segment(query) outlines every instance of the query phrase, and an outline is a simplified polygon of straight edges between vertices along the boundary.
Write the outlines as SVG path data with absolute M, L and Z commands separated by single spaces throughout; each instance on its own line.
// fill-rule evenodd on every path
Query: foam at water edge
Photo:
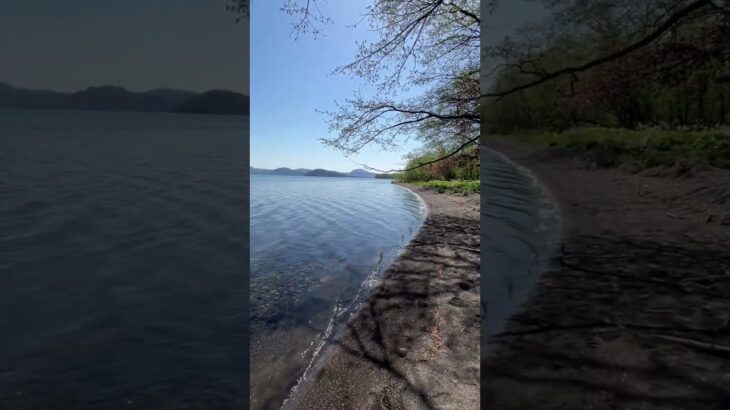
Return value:
M 540 222 L 535 231 L 540 232 L 552 231 L 547 244 L 552 247 L 556 245 L 560 237 L 562 221 L 560 210 L 555 199 L 552 194 L 547 188 L 531 170 L 517 163 L 505 155 L 497 151 L 487 149 L 489 152 L 494 154 L 507 163 L 511 165 L 530 180 L 533 188 L 540 192 L 541 201 L 544 206 L 539 210 Z

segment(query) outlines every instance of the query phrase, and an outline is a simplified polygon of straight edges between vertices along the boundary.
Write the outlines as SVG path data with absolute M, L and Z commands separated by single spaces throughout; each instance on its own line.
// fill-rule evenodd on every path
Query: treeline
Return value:
M 403 172 L 398 175 L 399 180 L 405 182 L 446 181 L 472 181 L 480 179 L 479 155 L 479 149 L 476 145 L 470 147 L 455 155 L 431 164 L 416 168 L 417 166 L 442 157 L 446 155 L 447 150 L 430 150 L 424 153 L 411 156 L 405 168 L 407 171 Z
M 632 129 L 648 126 L 660 126 L 668 128 L 690 128 L 726 126 L 730 120 L 730 18 L 707 7 L 689 14 L 656 41 L 622 57 L 587 70 L 574 73 L 498 98 L 484 99 L 482 108 L 487 122 L 494 132 L 514 132 L 529 129 L 561 130 L 581 126 L 618 127 Z M 662 15 L 670 15 L 671 9 L 661 10 L 657 0 L 635 3 L 618 1 L 563 2 L 573 7 L 560 9 L 544 24 L 517 40 L 509 40 L 490 50 L 493 58 L 500 61 L 502 69 L 494 72 L 489 91 L 509 90 L 567 67 L 574 67 L 626 48 L 651 30 L 650 22 L 661 21 Z M 676 9 L 682 2 L 671 2 Z

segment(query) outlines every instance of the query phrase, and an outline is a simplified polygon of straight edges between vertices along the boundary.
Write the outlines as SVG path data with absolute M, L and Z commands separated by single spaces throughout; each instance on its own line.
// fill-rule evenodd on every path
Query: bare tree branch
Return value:
M 324 35 L 323 30 L 323 26 L 333 23 L 332 19 L 322 13 L 318 4 L 318 0 L 306 0 L 303 5 L 296 0 L 286 0 L 282 6 L 281 11 L 291 16 L 299 16 L 299 20 L 292 25 L 292 32 L 296 40 L 303 34 L 311 33 L 315 37 Z
M 566 75 L 572 75 L 586 71 L 603 64 L 620 59 L 654 42 L 675 26 L 680 21 L 690 15 L 694 12 L 708 6 L 712 5 L 712 0 L 696 0 L 674 13 L 662 24 L 649 34 L 637 41 L 622 49 L 591 61 L 577 66 L 566 67 L 543 76 L 537 79 L 509 89 L 501 91 L 482 94 L 482 97 L 488 98 L 492 97 L 501 98 L 536 86 Z
M 404 172 L 411 171 L 417 169 L 442 161 L 455 155 L 459 153 L 466 148 L 471 145 L 476 143 L 480 138 L 480 136 L 477 136 L 470 139 L 446 155 L 440 157 L 434 160 L 427 161 L 408 168 L 402 169 L 381 170 L 374 168 L 368 166 L 364 164 L 357 164 L 369 170 L 383 173 Z
M 427 144 L 446 145 L 463 144 L 465 136 L 478 133 L 481 119 L 479 111 L 479 54 L 480 34 L 479 2 L 475 0 L 429 0 L 407 1 L 375 0 L 365 13 L 371 28 L 380 34 L 377 41 L 360 45 L 355 60 L 336 69 L 335 73 L 354 75 L 375 88 L 377 94 L 369 99 L 358 95 L 339 104 L 335 111 L 323 111 L 335 136 L 322 138 L 321 142 L 349 155 L 355 154 L 367 146 L 376 146 L 385 150 L 397 149 L 404 141 L 414 138 Z M 419 95 L 405 99 L 399 96 L 413 86 L 424 89 Z

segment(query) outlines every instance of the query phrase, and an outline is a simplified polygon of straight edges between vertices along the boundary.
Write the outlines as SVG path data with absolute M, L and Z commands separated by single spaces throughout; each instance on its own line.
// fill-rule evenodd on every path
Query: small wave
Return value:
M 483 344 L 492 335 L 498 331 L 506 320 L 521 304 L 529 294 L 552 252 L 555 241 L 559 234 L 560 221 L 558 208 L 550 193 L 532 172 L 498 152 L 485 150 L 486 159 L 483 163 L 482 191 L 486 196 L 481 209 L 482 223 L 490 226 L 490 230 L 482 231 L 482 243 L 485 250 L 482 254 L 482 266 L 489 266 L 490 274 L 482 276 L 482 304 L 489 307 L 489 314 L 483 317 Z

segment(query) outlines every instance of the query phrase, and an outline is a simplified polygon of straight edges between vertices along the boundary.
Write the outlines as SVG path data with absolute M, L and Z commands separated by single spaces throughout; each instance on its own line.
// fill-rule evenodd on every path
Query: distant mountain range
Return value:
M 303 176 L 308 176 L 331 177 L 350 177 L 354 175 L 348 174 L 344 174 L 339 172 L 326 170 L 322 169 L 315 169 L 313 170 L 308 172 Z
M 200 93 L 170 89 L 159 89 L 143 92 L 133 92 L 117 86 L 106 86 L 90 87 L 85 90 L 73 93 L 68 93 L 20 88 L 0 82 L 0 107 L 28 109 L 57 109 L 107 111 L 171 112 L 186 113 L 215 114 L 247 115 L 249 111 L 249 96 L 230 91 L 216 90 Z
M 283 175 L 306 176 L 344 177 L 374 178 L 376 174 L 367 171 L 362 169 L 356 169 L 348 173 L 344 173 L 322 169 L 314 169 L 314 170 L 299 168 L 300 169 L 278 168 L 272 170 L 250 167 L 250 173 L 256 175 Z

